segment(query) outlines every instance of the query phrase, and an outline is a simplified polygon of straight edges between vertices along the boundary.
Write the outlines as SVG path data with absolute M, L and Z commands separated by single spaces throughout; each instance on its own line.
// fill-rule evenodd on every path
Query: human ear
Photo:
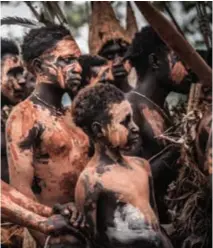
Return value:
M 91 126 L 92 131 L 95 136 L 99 138 L 103 136 L 102 125 L 98 122 L 93 122 Z
M 33 64 L 34 71 L 39 74 L 42 73 L 42 61 L 40 59 L 36 58 L 37 59 L 34 59 L 32 64 Z
M 157 70 L 159 67 L 159 60 L 156 54 L 155 53 L 151 53 L 148 58 L 149 62 L 150 65 L 153 70 Z

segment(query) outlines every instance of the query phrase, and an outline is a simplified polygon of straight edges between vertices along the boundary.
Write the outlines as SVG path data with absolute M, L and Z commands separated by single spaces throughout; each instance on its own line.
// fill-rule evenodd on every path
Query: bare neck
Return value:
M 164 107 L 164 102 L 170 91 L 170 90 L 165 88 L 165 86 L 162 86 L 162 82 L 159 82 L 161 81 L 157 79 L 153 72 L 149 71 L 142 77 L 139 77 L 138 80 L 137 85 L 135 89 L 135 91 L 144 95 L 155 103 L 162 108 Z
M 114 85 L 118 88 L 125 93 L 129 92 L 132 88 L 128 83 L 128 81 L 127 76 L 120 79 L 116 78 L 115 77 Z
M 64 93 L 64 90 L 60 88 L 55 85 L 48 83 L 38 83 L 35 88 L 34 92 L 37 96 L 48 104 L 52 106 L 57 108 L 61 108 L 62 107 L 61 103 L 62 97 Z
M 95 145 L 95 152 L 94 156 L 97 157 L 98 157 L 102 160 L 106 159 L 111 161 L 115 163 L 120 162 L 122 162 L 123 158 L 121 154 L 119 149 L 118 148 L 114 148 L 110 147 L 98 142 L 96 142 Z

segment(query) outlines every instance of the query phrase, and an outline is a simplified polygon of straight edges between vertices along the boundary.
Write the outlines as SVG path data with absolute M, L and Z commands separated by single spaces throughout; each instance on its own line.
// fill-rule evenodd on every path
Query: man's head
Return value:
M 166 46 L 166 45 L 154 30 L 151 26 L 147 26 L 142 28 L 140 32 L 136 33 L 136 34 L 126 54 L 125 53 L 125 58 L 129 60 L 131 65 L 135 67 L 138 75 L 143 78 L 147 72 L 154 73 L 159 81 L 165 84 L 180 84 L 183 80 L 188 74 L 185 67 L 176 54 Z
M 110 69 L 108 65 L 107 64 L 107 60 L 100 56 L 96 55 L 84 54 L 86 55 L 81 55 L 79 58 L 79 62 L 82 68 L 82 75 L 81 88 L 82 88 L 88 85 L 95 85 L 96 83 L 105 82 L 109 80 L 112 80 L 113 77 L 112 77 Z
M 127 76 L 131 68 L 128 63 L 124 63 L 122 60 L 123 56 L 126 51 L 129 44 L 130 44 L 131 40 L 126 31 L 120 24 L 119 20 L 117 19 L 113 9 L 109 1 L 92 1 L 91 4 L 92 10 L 92 14 L 90 19 L 89 30 L 89 45 L 90 53 L 94 55 L 99 55 L 103 57 L 108 60 L 108 65 L 111 71 L 113 78 L 111 83 L 119 85 L 122 81 L 127 79 Z
M 129 44 L 121 39 L 116 39 L 118 40 L 112 40 L 107 42 L 102 48 L 99 53 L 99 55 L 107 59 L 108 61 L 108 65 L 110 66 L 114 80 L 121 80 L 125 78 L 128 74 L 131 68 L 127 63 L 123 61 L 123 58 L 126 52 Z
M 19 51 L 17 46 L 13 41 L 6 39 L 1 39 L 1 91 L 4 97 L 9 100 L 12 104 L 15 104 L 21 101 L 25 98 L 26 98 L 26 79 L 27 73 L 24 69 L 23 64 L 21 60 L 19 55 Z
M 114 86 L 110 84 L 103 84 L 99 83 L 92 87 L 87 87 L 79 92 L 74 101 L 72 107 L 72 114 L 75 124 L 80 127 L 93 139 L 98 142 L 101 142 L 111 147 L 116 148 L 120 148 L 125 150 L 130 148 L 138 139 L 138 128 L 133 121 L 131 105 L 125 98 L 123 93 L 119 89 Z
M 23 54 L 23 58 L 29 70 L 37 77 L 39 81 L 52 84 L 57 87 L 69 90 L 71 94 L 75 94 L 80 86 L 81 77 L 81 73 L 82 69 L 78 61 L 78 59 L 81 53 L 76 43 L 70 33 L 68 29 L 63 26 L 52 24 L 49 26 L 43 27 L 31 30 L 24 38 L 22 48 Z

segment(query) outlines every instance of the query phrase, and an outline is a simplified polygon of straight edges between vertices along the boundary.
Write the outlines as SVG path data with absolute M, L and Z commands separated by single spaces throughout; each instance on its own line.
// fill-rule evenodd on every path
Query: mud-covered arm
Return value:
M 94 178 L 91 174 L 84 171 L 83 171 L 80 176 L 76 185 L 75 192 L 75 201 L 77 209 L 85 215 L 86 219 L 86 221 L 93 235 L 96 235 L 96 222 L 97 202 L 99 194 L 99 192 L 97 189 L 93 188 Z
M 35 142 L 36 134 L 36 127 L 32 115 L 29 111 L 24 111 L 17 106 L 17 107 L 11 114 L 7 122 L 6 129 L 7 151 L 9 169 L 10 181 L 11 185 L 15 187 L 19 191 L 31 199 L 36 200 L 36 198 L 31 188 L 33 180 L 34 174 L 34 169 L 32 164 L 33 162 L 33 143 Z

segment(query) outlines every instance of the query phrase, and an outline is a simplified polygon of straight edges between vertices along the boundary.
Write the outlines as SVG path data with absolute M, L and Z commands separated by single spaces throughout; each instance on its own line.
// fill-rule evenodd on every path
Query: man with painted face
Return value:
M 4 181 L 9 182 L 8 167 L 6 151 L 5 130 L 6 122 L 11 111 L 13 106 L 25 99 L 32 92 L 34 88 L 35 81 L 31 74 L 26 71 L 20 58 L 18 46 L 12 40 L 1 38 L 1 177 Z
M 10 116 L 7 123 L 7 145 L 9 168 L 11 185 L 30 198 L 38 201 L 43 204 L 51 207 L 57 203 L 66 203 L 74 200 L 74 189 L 78 176 L 85 166 L 88 160 L 88 150 L 89 146 L 88 139 L 81 129 L 75 126 L 72 121 L 71 115 L 61 106 L 61 98 L 65 91 L 69 91 L 69 94 L 73 97 L 77 92 L 81 83 L 81 75 L 82 69 L 78 61 L 78 59 L 81 54 L 77 45 L 70 33 L 65 27 L 57 25 L 32 29 L 24 38 L 22 48 L 23 54 L 23 58 L 28 68 L 36 77 L 36 86 L 34 91 L 30 97 L 15 107 Z M 40 245 L 44 245 L 45 237 L 34 233 L 33 235 Z
M 80 176 L 75 191 L 75 199 L 76 205 L 81 212 L 85 214 L 86 218 L 95 241 L 102 247 L 142 247 L 146 248 L 151 247 L 171 247 L 170 243 L 162 233 L 158 223 L 153 193 L 151 173 L 148 161 L 136 157 L 122 156 L 121 151 L 131 146 L 132 142 L 139 137 L 138 129 L 133 120 L 131 105 L 125 98 L 123 93 L 116 87 L 108 83 L 104 84 L 99 83 L 93 87 L 88 87 L 79 92 L 78 96 L 74 100 L 72 107 L 72 115 L 75 123 L 84 130 L 95 143 L 95 151 L 94 155 Z
M 109 69 L 113 75 L 111 83 L 113 84 L 124 92 L 128 92 L 131 88 L 128 82 L 127 77 L 131 69 L 128 62 L 123 62 L 123 57 L 129 45 L 131 40 L 124 29 L 120 25 L 110 4 L 108 1 L 91 1 L 92 8 L 92 12 L 89 29 L 89 45 L 90 53 L 94 55 L 98 54 L 108 60 Z
M 135 90 L 128 94 L 128 98 L 132 105 L 134 113 L 134 119 L 140 130 L 140 136 L 143 142 L 143 154 L 141 155 L 150 160 L 154 181 L 157 204 L 162 222 L 168 222 L 168 217 L 166 213 L 166 208 L 163 201 L 169 183 L 177 177 L 177 167 L 174 166 L 177 160 L 180 155 L 179 150 L 179 146 L 175 146 L 170 144 L 163 139 L 160 139 L 159 136 L 172 126 L 171 118 L 168 111 L 164 106 L 166 98 L 171 91 L 188 94 L 191 84 L 197 82 L 197 78 L 195 74 L 191 72 L 171 49 L 170 50 L 150 25 L 142 28 L 140 32 L 136 33 L 132 43 L 129 48 L 125 56 L 135 68 L 138 76 L 138 81 Z
M 168 222 L 168 217 L 166 207 L 164 203 L 164 197 L 169 183 L 176 177 L 177 173 L 172 166 L 180 155 L 178 147 L 171 145 L 163 139 L 160 139 L 159 136 L 172 126 L 171 118 L 168 111 L 164 106 L 166 98 L 171 91 L 176 91 L 183 92 L 189 90 L 192 79 L 183 64 L 178 58 L 173 51 L 168 48 L 151 26 L 145 26 L 141 31 L 136 34 L 125 56 L 130 62 L 132 66 L 136 69 L 138 80 L 136 87 L 133 91 L 129 93 L 127 97 L 131 103 L 134 114 L 134 119 L 140 130 L 140 136 L 143 144 L 142 156 L 150 160 L 154 181 L 156 197 L 158 207 L 161 221 L 163 222 Z

